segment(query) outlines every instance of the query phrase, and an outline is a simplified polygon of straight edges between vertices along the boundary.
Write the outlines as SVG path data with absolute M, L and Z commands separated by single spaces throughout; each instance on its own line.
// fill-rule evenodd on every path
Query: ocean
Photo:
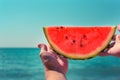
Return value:
M 36 48 L 0 48 L 0 80 L 45 80 L 44 70 L 43 65 L 39 57 L 39 55 L 40 49 Z M 111 56 L 105 57 L 101 57 L 97 56 L 97 57 L 87 60 L 69 60 L 69 67 L 68 71 L 66 75 L 68 80 L 120 80 L 120 58 L 115 57 Z

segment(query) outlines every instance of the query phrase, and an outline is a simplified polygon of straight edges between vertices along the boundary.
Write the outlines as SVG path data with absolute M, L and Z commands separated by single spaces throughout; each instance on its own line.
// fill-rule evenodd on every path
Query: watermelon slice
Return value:
M 43 28 L 44 32 L 45 35 L 49 43 L 57 53 L 71 59 L 87 59 L 91 58 L 95 56 L 101 52 L 106 46 L 107 48 L 107 46 L 111 40 L 112 36 L 113 36 L 116 29 L 116 27 L 114 26 L 86 26 L 88 27 L 84 26 L 48 26 Z

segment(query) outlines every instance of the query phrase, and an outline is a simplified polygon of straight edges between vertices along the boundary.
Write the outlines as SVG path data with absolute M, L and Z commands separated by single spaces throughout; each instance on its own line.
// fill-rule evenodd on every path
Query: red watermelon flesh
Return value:
M 48 26 L 43 28 L 44 30 L 45 35 L 49 43 L 58 54 L 60 54 L 68 58 L 75 59 L 87 59 L 95 56 L 107 46 L 111 39 L 115 31 L 116 27 L 114 26 L 91 26 L 87 27 L 83 26 Z

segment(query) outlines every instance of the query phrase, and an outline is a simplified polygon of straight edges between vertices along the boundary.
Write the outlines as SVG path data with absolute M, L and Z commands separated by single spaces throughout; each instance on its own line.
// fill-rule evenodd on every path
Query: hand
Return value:
M 114 39 L 113 38 L 113 43 L 112 43 L 108 46 L 109 47 L 105 49 L 105 51 L 100 53 L 99 55 L 102 56 L 107 56 L 112 55 L 113 56 L 120 57 L 120 34 L 118 34 L 113 37 Z M 120 31 L 120 24 L 118 27 L 119 33 Z
M 39 44 L 38 47 L 41 48 L 40 57 L 44 65 L 45 69 L 45 71 L 55 71 L 66 74 L 66 73 L 68 69 L 68 63 L 67 59 L 61 56 L 56 54 L 56 52 L 49 46 L 44 45 L 46 44 Z

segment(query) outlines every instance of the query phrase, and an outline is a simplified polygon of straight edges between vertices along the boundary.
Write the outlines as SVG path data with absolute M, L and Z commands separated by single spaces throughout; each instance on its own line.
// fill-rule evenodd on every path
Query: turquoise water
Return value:
M 37 48 L 0 48 L 0 80 L 45 80 L 44 73 L 44 71 L 42 63 L 39 57 L 39 49 Z M 111 57 L 96 57 L 92 59 L 83 61 L 81 60 L 69 60 L 69 69 L 67 75 L 68 80 L 120 80 L 120 58 L 113 57 L 109 56 Z

